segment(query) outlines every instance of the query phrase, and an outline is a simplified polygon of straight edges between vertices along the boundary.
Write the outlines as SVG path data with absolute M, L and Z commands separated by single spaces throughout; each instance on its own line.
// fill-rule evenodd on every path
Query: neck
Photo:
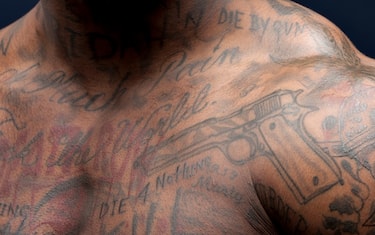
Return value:
M 191 48 L 195 42 L 209 40 L 216 40 L 216 38 L 204 38 L 205 34 L 210 27 L 210 11 L 217 13 L 222 1 L 208 0 L 191 0 L 187 1 L 171 0 L 150 6 L 143 9 L 137 4 L 129 4 L 123 7 L 117 5 L 119 1 L 110 1 L 114 6 L 100 0 L 101 4 L 82 0 L 43 0 L 39 3 L 40 13 L 40 22 L 44 22 L 42 31 L 47 37 L 46 42 L 57 42 L 63 57 L 67 58 L 74 63 L 78 60 L 89 61 L 93 63 L 103 63 L 116 61 L 128 62 L 133 61 L 137 58 L 142 61 L 151 60 L 159 55 L 162 51 L 185 48 Z M 202 17 L 207 18 L 206 22 L 202 22 Z M 145 1 L 144 5 L 153 1 Z M 201 38 L 196 35 L 201 35 Z
M 227 0 L 191 0 L 187 1 L 171 0 L 164 0 L 163 4 L 151 8 L 145 13 L 140 12 L 138 17 L 127 21 L 121 20 L 116 23 L 120 16 L 112 16 L 111 19 L 101 20 L 100 15 L 82 0 L 41 0 L 35 8 L 22 20 L 17 23 L 19 30 L 17 38 L 18 45 L 14 45 L 13 48 L 28 48 L 28 55 L 20 59 L 32 61 L 28 64 L 37 62 L 44 68 L 49 70 L 62 69 L 70 74 L 79 74 L 74 78 L 91 89 L 100 80 L 118 81 L 130 74 L 132 79 L 140 76 L 145 77 L 161 76 L 156 74 L 166 70 L 163 66 L 179 66 L 182 60 L 175 58 L 181 54 L 186 55 L 185 59 L 198 61 L 202 60 L 204 53 L 214 53 L 213 57 L 223 58 L 227 55 L 223 51 L 227 48 L 233 48 L 241 42 L 230 40 L 230 33 L 235 31 L 236 23 L 218 24 L 221 9 L 232 7 Z M 125 7 L 124 13 L 132 11 Z M 167 57 L 170 62 L 163 62 Z M 123 19 L 127 19 L 130 17 L 125 15 Z M 220 52 L 225 54 L 220 57 Z M 114 24 L 108 24 L 111 20 Z M 204 60 L 209 61 L 210 57 Z M 151 0 L 142 0 L 146 2 Z M 183 49 L 184 53 L 180 53 Z

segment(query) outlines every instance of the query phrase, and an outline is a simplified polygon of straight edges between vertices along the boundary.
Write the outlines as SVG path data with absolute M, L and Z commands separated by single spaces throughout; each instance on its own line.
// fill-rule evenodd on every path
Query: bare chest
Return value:
M 203 126 L 178 129 L 171 135 L 164 134 L 174 127 L 171 123 L 167 130 L 150 123 L 146 125 L 142 118 L 133 122 L 126 119 L 114 122 L 104 122 L 94 128 L 84 128 L 77 125 L 48 125 L 44 128 L 30 129 L 17 122 L 16 118 L 7 113 L 2 113 L 9 115 L 7 119 L 3 118 L 3 132 L 0 139 L 0 231 L 4 234 L 171 234 L 184 234 L 188 233 L 201 234 L 249 234 L 250 228 L 248 221 L 250 206 L 248 201 L 249 191 L 240 164 L 232 164 L 226 153 L 221 150 L 224 145 L 217 144 L 213 139 L 207 138 L 211 129 Z M 198 129 L 204 135 L 199 137 Z

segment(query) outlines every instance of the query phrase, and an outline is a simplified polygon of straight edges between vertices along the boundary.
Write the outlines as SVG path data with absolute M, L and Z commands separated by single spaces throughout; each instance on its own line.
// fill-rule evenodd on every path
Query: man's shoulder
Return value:
M 243 7 L 233 12 L 222 10 L 221 15 L 221 22 L 228 18 L 232 13 L 234 27 L 248 30 L 250 37 L 248 41 L 256 46 L 263 48 L 263 52 L 269 53 L 271 58 L 279 60 L 289 60 L 299 58 L 322 56 L 338 58 L 344 60 L 350 64 L 355 64 L 359 63 L 357 55 L 358 52 L 348 37 L 333 23 L 321 15 L 292 1 L 276 0 L 269 0 L 265 1 L 253 1 L 247 8 Z M 244 22 L 248 22 L 246 26 Z
M 258 24 L 269 27 L 277 37 L 268 37 L 269 45 L 275 45 L 268 52 L 271 64 L 257 74 L 257 83 L 267 93 L 252 95 L 259 100 L 252 102 L 257 122 L 252 131 L 256 144 L 254 148 L 257 156 L 250 166 L 254 187 L 263 206 L 277 227 L 294 234 L 321 234 L 342 233 L 363 234 L 371 230 L 374 213 L 372 208 L 375 173 L 373 156 L 374 152 L 373 138 L 374 124 L 371 120 L 374 104 L 373 98 L 375 93 L 373 60 L 365 57 L 356 49 L 342 31 L 323 17 L 292 2 L 273 0 L 263 2 L 269 6 L 268 10 L 274 18 L 274 22 L 263 17 L 257 19 Z M 292 34 L 293 28 L 299 26 L 298 34 Z

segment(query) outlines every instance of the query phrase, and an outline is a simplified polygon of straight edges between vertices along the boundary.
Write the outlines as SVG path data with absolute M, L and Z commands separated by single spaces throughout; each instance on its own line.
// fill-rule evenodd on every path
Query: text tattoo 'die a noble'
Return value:
M 146 46 L 144 50 L 122 34 L 118 37 L 101 32 L 89 32 L 61 22 L 49 14 L 54 30 L 69 59 L 94 61 L 96 76 L 51 63 L 49 57 L 52 50 L 45 50 L 41 42 L 34 48 L 17 48 L 25 20 L 0 32 L 0 61 L 18 55 L 23 62 L 0 68 L 0 234 L 88 234 L 94 232 L 98 234 L 205 234 L 237 234 L 274 233 L 278 230 L 296 234 L 375 234 L 374 167 L 374 68 L 364 62 L 344 35 L 308 10 L 293 3 L 279 0 L 268 0 L 260 3 L 269 13 L 254 7 L 239 7 L 232 1 L 212 1 L 213 5 L 197 3 L 186 11 L 182 1 L 174 1 L 174 7 L 160 20 L 159 35 L 137 35 Z M 123 67 L 106 61 L 125 61 L 131 52 L 143 62 L 138 66 Z M 100 89 L 87 90 L 76 83 L 96 78 L 103 77 Z M 155 50 L 165 52 L 161 58 L 148 58 Z M 167 47 L 171 41 L 179 41 L 183 47 Z M 79 24 L 79 19 L 68 15 L 65 20 Z M 306 48 L 302 41 L 307 38 L 311 41 Z M 205 30 L 207 25 L 213 26 L 213 31 Z

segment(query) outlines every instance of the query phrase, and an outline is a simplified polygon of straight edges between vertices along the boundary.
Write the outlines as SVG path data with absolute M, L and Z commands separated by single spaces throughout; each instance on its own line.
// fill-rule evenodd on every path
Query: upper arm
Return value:
M 360 63 L 354 66 L 341 58 L 322 56 L 320 61 L 316 59 L 284 62 L 282 66 L 288 72 L 284 72 L 284 80 L 279 82 L 277 91 L 265 97 L 260 105 L 269 106 L 266 100 L 277 99 L 273 114 L 265 113 L 257 128 L 260 144 L 263 148 L 261 158 L 257 159 L 256 168 L 252 169 L 254 184 L 258 197 L 273 221 L 289 233 L 322 234 L 374 234 L 375 228 L 375 68 Z
M 267 112 L 257 126 L 257 135 L 263 149 L 252 170 L 253 183 L 260 201 L 273 221 L 277 226 L 290 234 L 375 234 L 375 67 L 371 66 L 374 62 L 359 53 L 344 34 L 332 24 L 313 13 L 303 16 L 302 8 L 292 12 L 288 2 L 268 0 L 270 4 L 282 17 L 294 15 L 308 23 L 305 46 L 315 48 L 315 53 L 305 56 L 287 57 L 271 55 L 272 61 L 280 66 L 274 73 L 278 81 L 273 83 L 276 92 L 269 92 L 258 104 L 269 107 L 266 101 L 277 98 L 277 105 L 273 107 L 276 112 Z

